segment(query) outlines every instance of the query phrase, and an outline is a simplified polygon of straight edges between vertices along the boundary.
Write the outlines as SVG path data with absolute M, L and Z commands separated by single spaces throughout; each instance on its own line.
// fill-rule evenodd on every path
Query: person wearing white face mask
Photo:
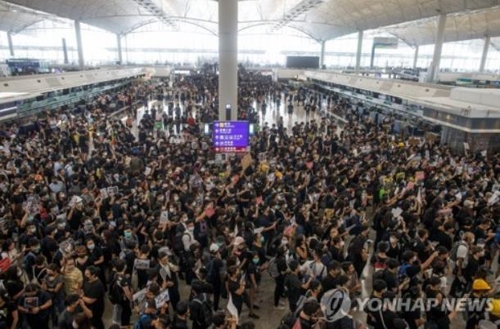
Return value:
M 186 229 L 182 237 L 183 247 L 184 245 L 184 251 L 187 252 L 189 251 L 191 245 L 196 242 L 194 235 L 194 231 L 195 225 L 194 221 L 190 220 L 186 220 L 185 225 Z
M 104 255 L 100 246 L 97 246 L 94 240 L 95 239 L 90 238 L 85 241 L 85 242 L 90 258 L 93 263 L 91 264 L 99 268 L 99 275 L 98 273 L 99 278 L 103 284 L 104 285 L 106 285 L 105 266 L 104 261 L 105 263 Z

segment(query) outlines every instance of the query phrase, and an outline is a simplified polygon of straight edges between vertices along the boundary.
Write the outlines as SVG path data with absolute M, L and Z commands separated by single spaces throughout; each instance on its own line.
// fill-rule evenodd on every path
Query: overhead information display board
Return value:
M 373 40 L 373 45 L 376 45 L 377 48 L 393 49 L 397 49 L 398 47 L 398 42 L 399 42 L 398 38 L 388 37 L 375 37 Z
M 215 121 L 213 125 L 213 146 L 216 153 L 244 153 L 248 151 L 249 141 L 249 121 Z

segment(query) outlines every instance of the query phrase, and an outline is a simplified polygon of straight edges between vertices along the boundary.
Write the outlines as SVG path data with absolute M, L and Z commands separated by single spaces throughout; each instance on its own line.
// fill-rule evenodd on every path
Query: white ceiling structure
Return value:
M 441 13 L 449 16 L 447 21 L 445 41 L 455 41 L 482 37 L 487 34 L 493 37 L 500 36 L 500 0 L 239 0 L 239 31 L 243 33 L 259 27 L 265 27 L 269 32 L 276 31 L 286 26 L 300 31 L 318 41 L 328 40 L 362 30 L 382 29 L 399 37 L 411 45 L 434 44 L 436 25 L 436 16 Z M 194 25 L 207 32 L 217 35 L 218 25 L 218 1 L 212 0 L 0 0 L 0 30 L 18 33 L 27 27 L 43 20 L 55 20 L 59 17 L 78 21 L 118 34 L 124 35 L 151 23 L 160 22 L 175 30 L 186 24 Z
M 487 36 L 500 36 L 500 5 L 492 8 L 464 12 L 448 15 L 445 27 L 445 42 L 452 42 L 483 38 Z M 430 18 L 391 26 L 380 29 L 395 35 L 411 46 L 435 44 L 436 40 L 437 20 L 434 18 Z

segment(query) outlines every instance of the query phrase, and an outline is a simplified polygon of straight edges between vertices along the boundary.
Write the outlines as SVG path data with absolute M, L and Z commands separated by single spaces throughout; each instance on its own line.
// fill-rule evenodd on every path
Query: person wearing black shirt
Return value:
M 284 293 L 285 286 L 284 285 L 285 281 L 285 277 L 287 269 L 287 265 L 285 255 L 285 247 L 280 247 L 277 251 L 277 255 L 275 260 L 277 265 L 277 267 L 279 274 L 275 279 L 276 284 L 274 294 L 274 305 L 276 309 L 284 310 L 284 307 L 280 306 L 279 303 L 280 299 Z
M 173 318 L 172 329 L 187 329 L 189 328 L 188 323 L 189 315 L 189 306 L 187 302 L 183 301 L 182 301 L 178 303 L 176 308 L 176 312 Z
M 484 250 L 482 247 L 478 246 L 473 246 L 471 249 L 471 253 L 468 259 L 466 267 L 462 270 L 462 274 L 467 283 L 467 287 L 471 286 L 474 279 L 480 266 L 479 260 L 484 254 Z
M 34 284 L 28 284 L 24 291 L 24 295 L 18 300 L 18 310 L 23 313 L 28 324 L 31 329 L 49 329 L 50 310 L 52 306 L 52 301 L 49 294 L 39 289 L 38 285 Z
M 392 232 L 390 233 L 389 242 L 389 248 L 386 253 L 387 257 L 392 258 L 399 259 L 402 249 L 401 251 L 401 246 L 399 242 L 400 235 L 396 232 Z
M 379 328 L 384 329 L 392 329 L 407 328 L 407 327 L 404 321 L 399 315 L 393 308 L 394 303 L 396 296 L 395 292 L 388 291 L 383 294 L 383 299 L 384 303 L 382 308 L 379 311 L 382 326 Z
M 318 313 L 320 313 L 321 309 L 320 305 L 317 301 L 312 299 L 305 302 L 303 307 L 299 315 L 297 320 L 300 324 L 300 328 L 305 329 L 312 329 L 318 322 L 320 317 Z
M 409 327 L 409 329 L 418 329 L 422 325 L 423 325 L 425 321 L 422 316 L 422 311 L 416 304 L 422 296 L 421 289 L 417 286 L 413 286 L 415 287 L 410 288 L 409 292 L 403 296 L 403 305 L 407 305 L 406 309 L 404 309 L 402 315 Z
M 92 315 L 91 322 L 95 329 L 104 329 L 104 325 L 102 319 L 104 313 L 105 307 L 104 295 L 105 297 L 105 289 L 98 277 L 98 268 L 94 266 L 89 266 L 85 271 L 85 279 L 83 286 L 83 292 L 81 296 L 87 306 L 92 311 Z
M 386 267 L 380 275 L 387 284 L 387 290 L 392 291 L 396 293 L 400 291 L 400 284 L 408 284 L 409 279 L 406 275 L 402 278 L 398 278 L 398 269 L 400 265 L 398 261 L 390 258 L 386 262 Z
M 336 237 L 332 239 L 331 245 L 329 249 L 332 259 L 333 259 L 339 262 L 343 262 L 345 261 L 344 252 L 344 243 L 341 237 L 337 236 Z
M 361 233 L 352 240 L 350 245 L 348 249 L 348 255 L 347 260 L 352 261 L 358 275 L 358 277 L 361 277 L 368 257 L 367 251 L 364 244 L 368 241 L 368 234 L 370 228 L 368 224 L 364 223 L 361 229 Z
M 19 323 L 19 315 L 18 308 L 15 302 L 11 301 L 7 293 L 4 289 L 0 289 L 0 328 L 11 329 L 16 329 Z
M 112 276 L 109 288 L 109 296 L 113 304 L 113 322 L 118 323 L 123 326 L 127 326 L 130 325 L 130 319 L 132 314 L 131 305 L 132 298 L 131 281 L 130 277 L 125 273 L 126 269 L 126 263 L 124 259 L 119 259 L 114 262 L 114 272 Z
M 334 289 L 336 289 L 338 285 L 338 278 L 341 272 L 341 265 L 338 261 L 334 260 L 333 260 L 328 263 L 327 268 L 327 274 L 323 279 L 321 283 L 322 287 L 322 291 L 326 293 L 328 291 Z
M 47 261 L 50 264 L 52 261 L 53 256 L 58 249 L 58 243 L 56 240 L 55 236 L 57 232 L 57 228 L 54 226 L 50 226 L 45 229 L 46 236 L 42 239 L 40 244 L 41 248 L 41 250 Z
M 239 315 L 240 314 L 243 306 L 244 298 L 246 283 L 244 280 L 240 280 L 239 275 L 239 271 L 237 266 L 234 265 L 229 267 L 227 273 L 228 273 L 227 288 L 233 303 Z
M 452 250 L 453 244 L 453 236 L 454 228 L 452 223 L 451 222 L 447 222 L 440 226 L 439 225 L 438 231 L 434 239 L 439 244 L 437 245 L 445 247 L 448 250 Z
M 73 329 L 73 323 L 75 315 L 81 312 L 83 312 L 88 318 L 92 318 L 92 314 L 91 310 L 87 308 L 84 301 L 76 294 L 71 294 L 66 297 L 65 304 L 66 305 L 65 309 L 59 316 L 57 326 L 58 329 Z
M 479 323 L 481 320 L 485 320 L 485 315 L 487 312 L 488 304 L 487 299 L 491 289 L 490 285 L 482 279 L 477 279 L 473 282 L 472 289 L 472 293 L 467 299 L 468 318 L 466 324 L 466 329 L 475 329 L 479 327 Z
M 401 267 L 403 267 L 403 270 L 398 270 L 402 275 L 407 276 L 410 280 L 409 285 L 402 290 L 403 294 L 407 292 L 406 289 L 416 285 L 420 282 L 417 276 L 419 273 L 424 271 L 429 268 L 434 261 L 439 255 L 438 251 L 433 252 L 427 260 L 421 265 L 419 261 L 415 252 L 407 250 L 401 255 L 402 262 Z
M 24 284 L 21 279 L 23 272 L 20 268 L 14 266 L 10 266 L 4 273 L 4 280 L 3 284 L 11 300 L 16 301 L 21 297 L 24 289 Z
M 249 315 L 252 318 L 257 319 L 260 317 L 254 313 L 254 309 L 258 309 L 258 305 L 255 305 L 255 298 L 261 278 L 260 260 L 258 252 L 254 251 L 251 254 L 252 258 L 248 266 L 246 274 L 247 281 L 246 285 L 249 289 L 249 299 L 250 307 L 251 311 Z
M 67 217 L 68 219 L 68 223 L 72 231 L 78 231 L 82 223 L 83 213 L 83 205 L 80 201 L 80 203 L 74 203 L 71 208 L 69 212 Z
M 99 272 L 98 276 L 102 284 L 106 286 L 105 266 L 105 262 L 104 255 L 100 246 L 96 244 L 96 240 L 89 236 L 85 241 L 86 247 L 87 247 L 92 264 L 93 265 L 99 268 Z
M 364 310 L 367 314 L 367 324 L 372 328 L 381 328 L 381 322 L 380 315 L 378 309 L 382 307 L 382 298 L 383 294 L 387 291 L 387 285 L 385 281 L 381 280 L 374 280 L 373 285 L 373 291 L 366 305 L 369 305 L 370 307 Z
M 299 276 L 299 263 L 295 260 L 291 260 L 289 266 L 290 273 L 286 277 L 285 282 L 285 286 L 287 290 L 287 295 L 289 303 L 289 308 L 292 313 L 296 311 L 297 307 L 297 302 L 299 301 L 302 291 L 308 289 L 311 282 L 313 281 L 314 277 L 310 276 L 307 282 L 303 284 Z
M 207 329 L 210 324 L 205 322 L 207 320 L 204 316 L 203 305 L 210 302 L 209 297 L 203 290 L 204 288 L 201 282 L 193 281 L 191 286 L 194 297 L 191 301 L 189 305 L 190 311 L 190 318 L 192 321 L 192 329 Z
M 443 306 L 443 299 L 446 298 L 440 290 L 441 280 L 437 277 L 433 277 L 429 280 L 429 284 L 426 289 L 426 296 L 427 300 L 431 300 L 435 301 L 431 305 L 430 309 L 426 311 L 427 315 L 427 326 L 431 329 L 450 329 L 451 320 L 457 315 L 457 311 L 455 310 L 451 312 Z
M 432 246 L 428 240 L 429 236 L 429 232 L 425 229 L 422 229 L 417 232 L 418 236 L 416 240 L 416 244 L 413 250 L 417 253 L 418 258 L 422 263 L 426 261 L 431 254 L 432 250 Z

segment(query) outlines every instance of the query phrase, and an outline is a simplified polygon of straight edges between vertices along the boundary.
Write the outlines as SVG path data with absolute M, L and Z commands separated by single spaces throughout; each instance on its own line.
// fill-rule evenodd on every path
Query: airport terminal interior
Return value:
M 500 329 L 500 0 L 0 0 L 0 329 Z

